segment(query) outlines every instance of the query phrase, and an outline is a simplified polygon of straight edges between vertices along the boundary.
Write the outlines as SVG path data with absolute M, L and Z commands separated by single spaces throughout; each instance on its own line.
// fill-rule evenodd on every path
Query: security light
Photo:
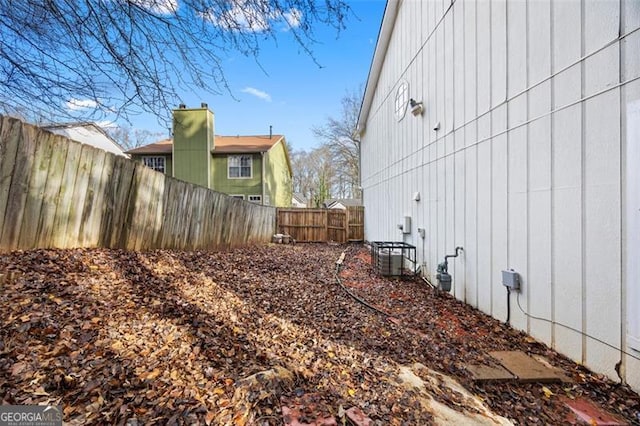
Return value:
M 415 116 L 423 115 L 422 114 L 424 110 L 423 103 L 421 102 L 417 102 L 412 98 L 410 99 L 411 113 Z

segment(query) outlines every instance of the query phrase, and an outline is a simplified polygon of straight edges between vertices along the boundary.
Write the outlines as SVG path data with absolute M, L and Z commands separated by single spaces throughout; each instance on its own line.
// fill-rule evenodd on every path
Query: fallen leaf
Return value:
M 147 374 L 146 373 L 145 379 L 148 380 L 154 380 L 160 375 L 162 371 L 160 369 L 156 368 L 151 372 Z

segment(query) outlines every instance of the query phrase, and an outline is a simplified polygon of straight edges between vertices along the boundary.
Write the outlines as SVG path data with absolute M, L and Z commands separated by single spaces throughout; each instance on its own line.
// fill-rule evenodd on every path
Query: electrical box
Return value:
M 402 232 L 405 234 L 410 234 L 411 232 L 411 217 L 409 216 L 404 216 L 402 223 Z
M 507 270 L 502 270 L 502 284 L 506 287 L 512 290 L 519 291 L 521 286 L 520 275 L 515 271 L 511 269 Z

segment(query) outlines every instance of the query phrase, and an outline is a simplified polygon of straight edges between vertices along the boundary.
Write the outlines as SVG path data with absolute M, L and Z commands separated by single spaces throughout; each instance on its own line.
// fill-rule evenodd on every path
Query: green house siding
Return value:
M 284 143 L 280 139 L 265 155 L 265 194 L 270 201 L 270 205 L 281 207 L 287 207 L 291 206 L 292 196 L 292 179 Z
M 261 154 L 257 153 L 249 153 L 236 155 L 252 155 L 252 176 L 249 178 L 228 178 L 228 162 L 229 154 L 213 154 L 212 169 L 213 190 L 231 195 L 244 195 L 246 201 L 249 195 L 262 195 L 262 167 Z
M 212 189 L 211 172 L 211 151 L 213 147 L 213 138 L 214 120 L 213 113 L 204 107 L 197 109 L 189 109 L 183 108 L 174 110 L 173 121 L 173 174 L 176 178 Z
M 151 154 L 143 154 L 145 155 L 137 154 L 132 154 L 131 159 L 139 162 L 144 163 L 144 157 L 161 157 L 165 159 L 165 174 L 168 176 L 173 176 L 173 164 L 171 155 Z

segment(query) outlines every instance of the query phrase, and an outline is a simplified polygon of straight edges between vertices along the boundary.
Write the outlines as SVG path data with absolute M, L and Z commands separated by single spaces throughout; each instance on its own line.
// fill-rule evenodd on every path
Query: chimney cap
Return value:
M 208 108 L 208 104 L 204 102 L 201 103 L 201 108 Z
M 184 103 L 180 103 L 178 108 L 181 109 L 186 109 L 186 105 Z

